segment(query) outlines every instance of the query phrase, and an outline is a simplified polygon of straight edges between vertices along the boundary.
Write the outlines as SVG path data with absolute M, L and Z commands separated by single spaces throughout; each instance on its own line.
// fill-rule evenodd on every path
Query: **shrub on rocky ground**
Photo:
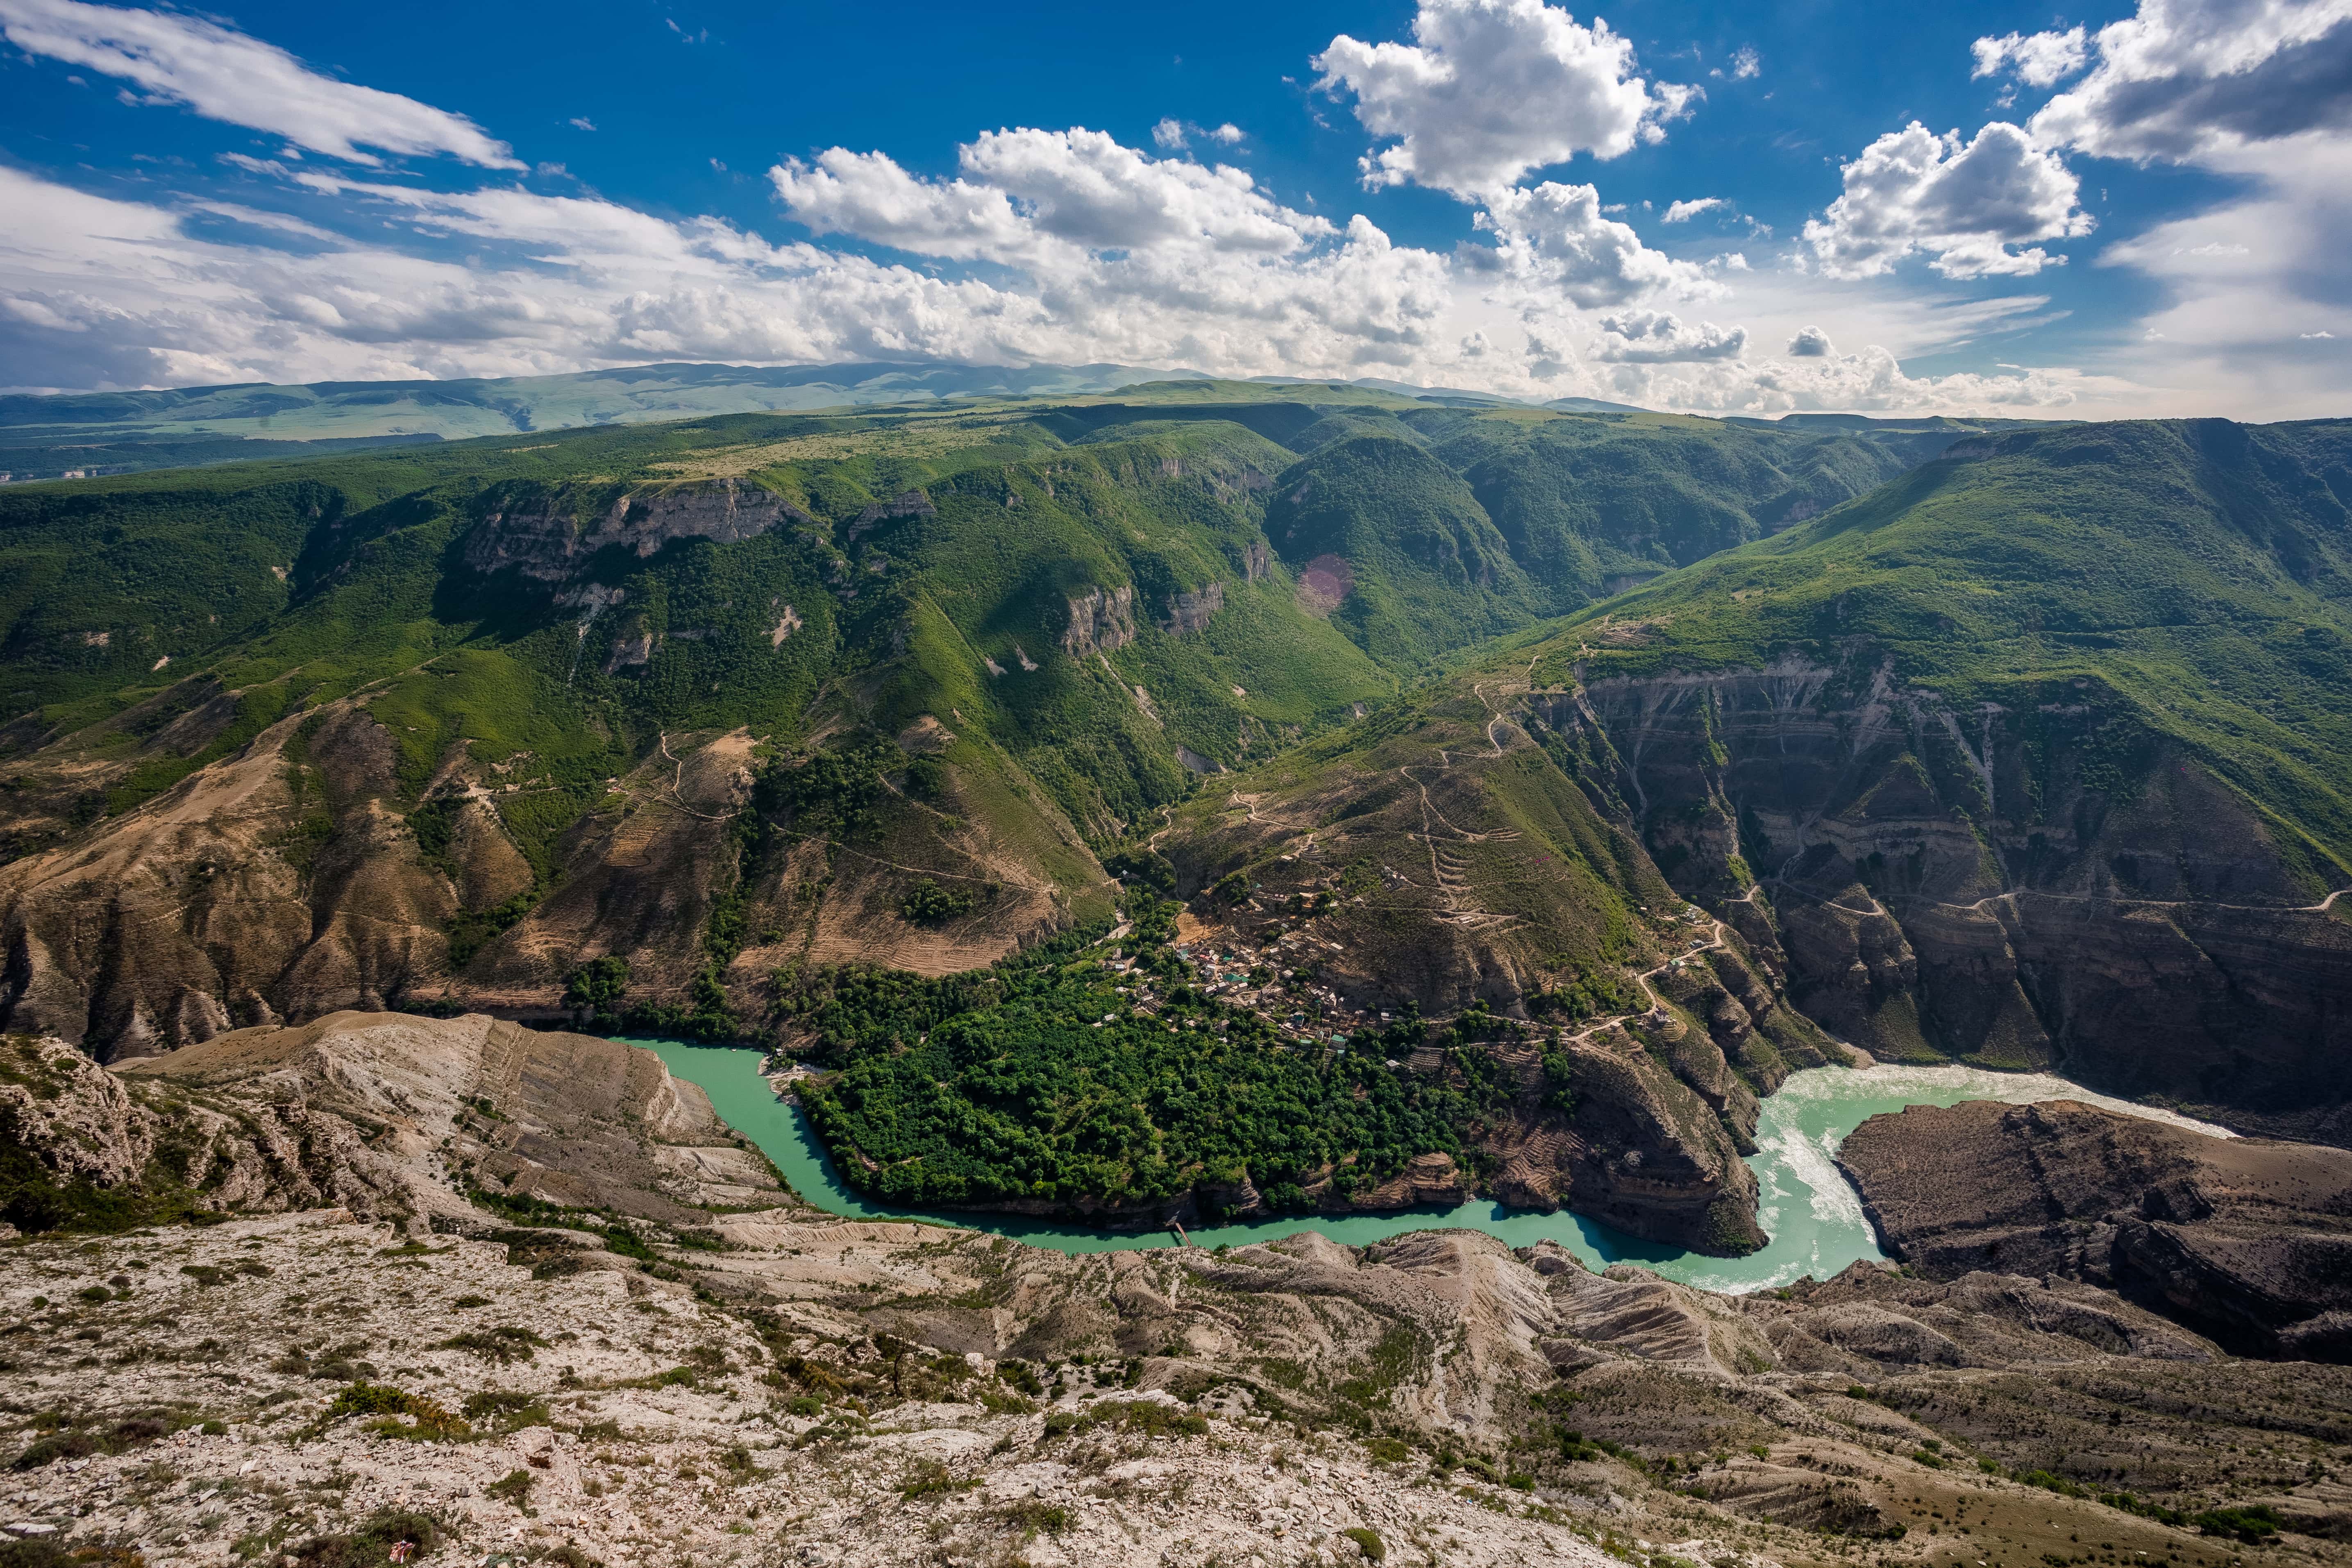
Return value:
M 140 1552 L 126 1547 L 100 1544 L 86 1544 L 69 1548 L 52 1537 L 33 1537 L 0 1540 L 0 1568 L 146 1568 L 145 1559 Z
M 339 1394 L 313 1429 L 320 1432 L 335 1422 L 355 1416 L 373 1416 L 365 1430 L 382 1436 L 424 1441 L 465 1441 L 474 1435 L 466 1421 L 432 1400 L 385 1385 L 355 1383 Z
M 1020 1531 L 1024 1541 L 1034 1539 L 1040 1533 L 1058 1535 L 1068 1530 L 1074 1521 L 1074 1517 L 1067 1508 L 1045 1502 L 1035 1498 L 1025 1498 L 1008 1504 L 996 1510 L 995 1516 Z
M 443 1531 L 434 1516 L 411 1510 L 381 1510 L 350 1532 L 315 1536 L 296 1546 L 289 1554 L 299 1568 L 381 1568 L 387 1563 L 404 1562 L 429 1554 L 442 1543 Z M 394 1555 L 404 1542 L 409 1550 Z
M 461 1350 L 503 1365 L 518 1360 L 527 1362 L 533 1360 L 536 1349 L 548 1347 L 549 1342 L 529 1329 L 512 1325 L 501 1325 L 489 1330 L 464 1332 L 440 1342 L 434 1348 Z
M 194 1421 L 185 1413 L 147 1410 L 113 1417 L 70 1417 L 53 1412 L 36 1417 L 35 1427 L 43 1431 L 14 1461 L 12 1468 L 21 1471 L 37 1468 L 60 1459 L 75 1459 L 123 1453 L 148 1445 Z
M 490 1426 L 503 1435 L 531 1426 L 551 1425 L 551 1414 L 542 1396 L 520 1393 L 488 1391 L 467 1397 L 461 1410 L 467 1420 Z

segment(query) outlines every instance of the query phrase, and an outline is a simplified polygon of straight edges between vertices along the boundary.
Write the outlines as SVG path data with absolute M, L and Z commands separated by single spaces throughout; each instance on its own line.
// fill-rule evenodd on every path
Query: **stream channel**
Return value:
M 1245 1245 L 1311 1229 L 1343 1244 L 1360 1246 L 1415 1230 L 1455 1227 L 1486 1230 L 1516 1248 L 1552 1238 L 1596 1270 L 1616 1262 L 1633 1263 L 1691 1286 L 1733 1293 L 1781 1286 L 1805 1276 L 1826 1279 L 1856 1260 L 1883 1258 L 1858 1196 L 1833 1162 L 1845 1134 L 1873 1115 L 1916 1105 L 1948 1106 L 1974 1100 L 2021 1103 L 2066 1098 L 2224 1137 L 2226 1130 L 2165 1111 L 2101 1096 L 2053 1076 L 2006 1073 L 1958 1065 L 1926 1067 L 1881 1065 L 1867 1068 L 1822 1068 L 1797 1072 L 1763 1103 L 1750 1164 L 1759 1181 L 1760 1222 L 1771 1240 L 1748 1257 L 1727 1260 L 1642 1240 L 1577 1215 L 1510 1208 L 1488 1199 L 1380 1214 L 1297 1215 L 1205 1227 L 1189 1233 L 1192 1246 Z M 1160 1247 L 1176 1243 L 1171 1231 L 1118 1232 L 986 1212 L 908 1210 L 875 1204 L 845 1184 L 799 1106 L 782 1101 L 761 1074 L 761 1052 L 659 1039 L 628 1040 L 656 1052 L 673 1074 L 703 1089 L 720 1118 L 760 1147 L 802 1198 L 829 1212 L 857 1218 L 915 1218 L 987 1232 L 1070 1253 Z

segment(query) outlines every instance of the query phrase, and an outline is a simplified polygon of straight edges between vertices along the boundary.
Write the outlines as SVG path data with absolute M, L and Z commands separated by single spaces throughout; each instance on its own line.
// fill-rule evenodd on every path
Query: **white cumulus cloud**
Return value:
M 1904 378 L 1886 351 L 1751 362 L 1749 333 L 1661 310 L 1644 300 L 1719 289 L 1706 270 L 1660 256 L 1598 213 L 1590 188 L 1544 186 L 1500 205 L 1499 250 L 1480 268 L 1392 242 L 1360 216 L 1338 231 L 1302 235 L 1293 249 L 1222 248 L 1207 223 L 1138 249 L 1092 248 L 1047 232 L 1023 197 L 1011 215 L 970 222 L 953 204 L 923 243 L 1012 258 L 986 278 L 950 278 L 810 243 L 774 243 L 717 218 L 667 219 L 585 195 L 545 195 L 505 183 L 458 193 L 261 165 L 253 174 L 313 204 L 318 223 L 220 203 L 205 212 L 302 239 L 292 250 L 195 226 L 194 211 L 89 195 L 0 165 L 0 206 L 19 220 L 0 229 L 0 358 L 19 385 L 109 385 L 539 374 L 657 359 L 799 363 L 857 360 L 1127 363 L 1337 378 L 1372 374 L 1549 396 L 1572 392 L 1660 406 L 1718 410 L 1855 407 L 1919 410 L 2064 404 L 2074 388 L 2051 378 Z M 890 183 L 900 200 L 940 183 L 965 186 L 1018 163 L 1019 143 L 969 161 L 960 181 Z M 1131 237 L 1150 224 L 1092 214 L 1076 227 L 1100 237 Z M 1097 163 L 1152 185 L 1151 159 Z M 434 256 L 412 248 L 419 230 L 446 237 Z M 866 156 L 849 174 L 870 182 L 879 165 Z M 1055 162 L 1050 142 L 1024 154 Z
M 2117 368 L 2202 391 L 2208 411 L 2274 416 L 2341 411 L 2346 387 L 2340 372 L 2284 336 L 2281 323 L 2333 316 L 2345 301 L 2345 258 L 2352 243 L 2352 0 L 2141 0 L 2135 14 L 2092 35 L 2095 65 L 2030 121 L 2036 141 L 2091 156 L 2176 163 L 2226 176 L 2232 193 L 2200 210 L 2159 223 L 2105 249 L 2100 264 L 2134 268 L 2163 284 L 2164 302 L 2144 320 L 2146 350 L 2120 357 Z
M 832 148 L 808 164 L 793 159 L 771 170 L 771 181 L 789 214 L 819 233 L 838 233 L 929 256 L 1024 264 L 1086 251 L 1177 248 L 1282 255 L 1339 233 L 1328 220 L 1283 206 L 1263 193 L 1244 170 L 1148 156 L 1099 132 L 1015 130 L 985 132 L 961 149 L 961 174 L 952 180 L 918 180 L 886 154 Z
M 1642 310 L 1604 317 L 1599 321 L 1603 334 L 1594 348 L 1594 358 L 1602 362 L 1658 363 L 1737 360 L 1743 354 L 1748 336 L 1744 328 L 1723 329 L 1709 321 L 1688 325 L 1672 313 Z
M 1723 198 L 1706 197 L 1689 200 L 1678 200 L 1672 203 L 1664 216 L 1664 222 L 1670 224 L 1683 223 L 1710 211 L 1727 208 L 1731 205 Z
M 788 213 L 817 234 L 846 234 L 890 247 L 953 259 L 1016 259 L 1032 247 L 1035 237 L 1002 190 L 964 181 L 919 181 L 883 153 L 856 153 L 836 146 L 818 155 L 811 164 L 793 158 L 769 171 L 772 184 Z
M 1355 375 L 1423 357 L 1447 358 L 1432 334 L 1450 299 L 1444 258 L 1397 246 L 1363 219 L 1295 258 L 1244 250 L 1209 266 L 1213 251 L 1160 247 L 1149 258 L 1099 258 L 1048 247 L 1048 264 L 1000 282 L 950 279 L 807 244 L 774 245 L 716 218 L 671 221 L 593 197 L 541 195 L 509 185 L 445 194 L 397 184 L 297 174 L 291 189 L 313 195 L 363 236 L 289 251 L 199 236 L 173 211 L 83 193 L 0 165 L 0 205 L 20 220 L 0 229 L 0 359 L 16 385 L 141 385 L 220 382 L 535 374 L 666 358 L 799 363 L 850 360 L 1205 364 L 1234 374 Z M 428 258 L 363 237 L 372 228 L 392 237 L 425 229 L 460 239 L 467 254 Z
M 509 149 L 467 118 L 405 97 L 320 76 L 284 49 L 198 16 L 97 5 L 79 0 L 0 0 L 0 35 L 24 51 L 131 81 L 152 101 L 183 105 L 206 118 L 283 136 L 300 148 L 366 165 L 381 162 L 362 147 L 395 154 L 444 154 L 487 168 L 521 169 Z
M 1233 122 L 1224 122 L 1213 127 L 1205 127 L 1164 117 L 1153 126 L 1152 134 L 1154 143 L 1167 151 L 1183 151 L 1189 148 L 1192 138 L 1196 136 L 1226 146 L 1236 146 L 1246 139 L 1246 133 Z
M 2031 126 L 2037 142 L 2103 156 L 2191 162 L 2211 159 L 2248 146 L 2314 132 L 2341 132 L 2352 128 L 2352 0 L 2143 0 L 2136 16 L 2103 27 L 2095 38 L 2099 62 L 2089 74 L 2035 114 Z
M 1915 121 L 1903 130 L 1883 135 L 1843 168 L 1843 193 L 1802 232 L 1825 274 L 1853 279 L 1886 271 L 1913 252 L 1928 252 L 1935 270 L 1957 279 L 1994 275 L 2030 275 L 2060 261 L 2033 243 L 2088 234 L 2094 220 L 2077 207 L 2078 180 L 2061 160 L 2017 126 L 1996 121 L 1964 144 L 1956 132 L 1939 135 Z
M 1999 37 L 1982 37 L 1973 42 L 1974 79 L 1996 75 L 2006 68 L 2029 86 L 2044 89 L 2082 69 L 2088 58 L 2086 29 L 2079 25 L 2063 32 L 2046 31 L 2026 36 L 2013 32 Z
M 227 152 L 199 173 L 162 173 L 133 200 L 0 163 L 0 367 L 20 387 L 544 374 L 662 359 L 798 364 L 847 361 L 1120 363 L 1339 380 L 1367 375 L 1548 397 L 1571 393 L 1689 410 L 2056 408 L 2116 390 L 2058 372 L 1907 378 L 1895 356 L 1944 351 L 2029 308 L 2012 300 L 1931 308 L 1897 282 L 1832 281 L 1822 268 L 1748 268 L 1736 253 L 1692 262 L 1651 248 L 1584 184 L 1517 182 L 1547 159 L 1633 147 L 1689 98 L 1639 80 L 1622 38 L 1532 0 L 1427 0 L 1406 62 L 1435 82 L 1416 120 L 1392 78 L 1329 76 L 1397 121 L 1373 172 L 1471 196 L 1473 240 L 1450 254 L 1396 243 L 1368 217 L 1304 212 L 1210 153 L 1245 140 L 1237 127 L 1167 120 L 1139 149 L 1095 130 L 999 129 L 971 138 L 946 176 L 917 176 L 886 152 L 834 148 L 768 171 L 779 212 L 815 237 L 778 243 L 725 218 L 658 215 L 596 196 L 551 166 L 524 174 L 470 121 L 384 93 L 415 123 L 406 133 L 357 115 L 368 90 L 310 77 L 344 113 L 332 132 L 291 93 L 271 124 L 292 146 L 275 156 Z M 1879 268 L 1894 251 L 1926 250 L 1953 270 L 1966 245 L 2034 226 L 1982 196 L 2006 180 L 1987 132 L 1969 147 L 1937 137 L 1913 179 L 1850 184 L 1840 279 Z M 436 150 L 501 172 L 421 183 L 298 156 L 347 148 L 371 158 Z M 158 11 L 129 14 L 259 59 L 301 73 L 299 62 L 215 24 Z M 71 0 L 0 0 L 0 19 L 69 15 Z M 1690 301 L 1724 300 L 1738 290 L 1739 326 L 1694 319 Z M 1585 66 L 1584 122 L 1557 112 Z M 1675 223 L 1729 205 L 1703 196 L 1668 209 Z M 2316 306 L 2273 320 L 2324 324 L 2340 312 Z M 1867 349 L 1839 354 L 1815 318 Z M 2183 231 L 2166 244 L 2197 249 L 2218 237 Z M 1895 213 L 1859 222 L 1863 195 Z M 184 68 L 182 93 L 142 101 L 197 102 Z M 1786 354 L 1755 359 L 1758 342 L 1790 343 Z
M 1511 189 L 1496 193 L 1474 222 L 1496 236 L 1501 264 L 1517 280 L 1589 310 L 1621 305 L 1655 294 L 1706 298 L 1721 291 L 1702 268 L 1646 247 L 1632 226 L 1602 216 L 1595 187 L 1547 182 L 1530 189 Z
M 1392 142 L 1362 159 L 1363 178 L 1372 186 L 1418 184 L 1475 200 L 1515 184 L 1528 172 L 1587 153 L 1611 159 L 1662 135 L 1661 123 L 1689 111 L 1696 88 L 1646 81 L 1637 74 L 1633 46 L 1597 17 L 1589 27 L 1541 0 L 1421 0 L 1412 28 L 1413 43 L 1367 43 L 1342 34 L 1313 59 L 1322 90 L 1353 94 L 1355 117 L 1372 136 Z

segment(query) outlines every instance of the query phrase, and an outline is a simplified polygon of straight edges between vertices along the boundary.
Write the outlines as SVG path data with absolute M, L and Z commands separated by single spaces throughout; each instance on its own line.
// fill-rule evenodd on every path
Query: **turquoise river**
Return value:
M 1517 1247 L 1550 1237 L 1596 1268 L 1628 1261 L 1691 1285 L 1733 1292 L 1776 1287 L 1807 1275 L 1825 1279 L 1854 1261 L 1883 1257 L 1856 1194 L 1835 1166 L 1834 1154 L 1845 1135 L 1872 1115 L 1921 1104 L 1946 1106 L 1974 1100 L 2021 1103 L 2065 1097 L 2216 1134 L 2223 1129 L 2097 1095 L 2053 1076 L 2003 1073 L 1956 1066 L 1814 1068 L 1795 1074 L 1764 1104 L 1750 1163 L 1759 1180 L 1760 1219 L 1770 1243 L 1747 1258 L 1723 1259 L 1640 1240 L 1576 1215 L 1509 1208 L 1488 1200 L 1379 1215 L 1304 1215 L 1203 1228 L 1189 1235 L 1195 1246 L 1261 1242 L 1310 1228 L 1344 1244 L 1361 1245 L 1417 1229 L 1461 1227 L 1482 1229 Z M 721 1118 L 761 1149 L 801 1196 L 824 1209 L 850 1217 L 913 1217 L 998 1234 L 1070 1253 L 1164 1247 L 1176 1241 L 1171 1231 L 1121 1233 L 1006 1215 L 966 1212 L 916 1214 L 873 1204 L 845 1184 L 798 1106 L 782 1100 L 761 1073 L 762 1055 L 755 1051 L 645 1038 L 629 1042 L 656 1050 L 674 1075 L 701 1087 Z

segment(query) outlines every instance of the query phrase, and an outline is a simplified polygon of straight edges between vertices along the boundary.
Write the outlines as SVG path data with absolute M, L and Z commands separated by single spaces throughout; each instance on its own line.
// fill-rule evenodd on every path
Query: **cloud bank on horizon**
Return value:
M 1087 127 L 977 130 L 945 171 L 920 172 L 938 149 L 824 150 L 774 161 L 763 175 L 772 217 L 804 237 L 772 239 L 730 216 L 685 216 L 600 195 L 556 165 L 531 165 L 477 119 L 336 76 L 225 21 L 79 0 L 0 0 L 0 35 L 29 68 L 102 77 L 124 104 L 193 116 L 267 139 L 127 186 L 25 163 L 16 126 L 0 180 L 0 381 L 23 388 L 100 389 L 234 382 L 545 374 L 653 361 L 1097 363 L 1343 379 L 1370 375 L 1541 398 L 1580 395 L 1703 412 L 2330 413 L 2352 392 L 2344 233 L 2352 224 L 2352 0 L 2149 0 L 2106 25 L 1982 37 L 1950 62 L 1955 79 L 1992 82 L 2009 117 L 1939 131 L 1914 119 L 1833 156 L 1818 205 L 1783 239 L 1720 190 L 1641 206 L 1603 199 L 1614 163 L 1667 142 L 1768 68 L 1745 46 L 1710 73 L 1645 69 L 1630 38 L 1541 0 L 1420 0 L 1406 37 L 1365 42 L 1341 32 L 1307 58 L 1266 62 L 1300 74 L 1300 111 L 1357 131 L 1356 202 L 1420 190 L 1452 242 L 1402 243 L 1364 212 L 1328 212 L 1248 170 L 1253 131 L 1161 115 L 1143 147 Z M 1903 361 L 2059 319 L 2043 289 L 2063 267 L 2118 268 L 2147 283 L 2151 306 L 2070 357 L 1906 374 Z M 2085 208 L 2084 180 L 2104 168 L 2176 170 L 2210 182 L 2210 197 L 2124 231 Z

